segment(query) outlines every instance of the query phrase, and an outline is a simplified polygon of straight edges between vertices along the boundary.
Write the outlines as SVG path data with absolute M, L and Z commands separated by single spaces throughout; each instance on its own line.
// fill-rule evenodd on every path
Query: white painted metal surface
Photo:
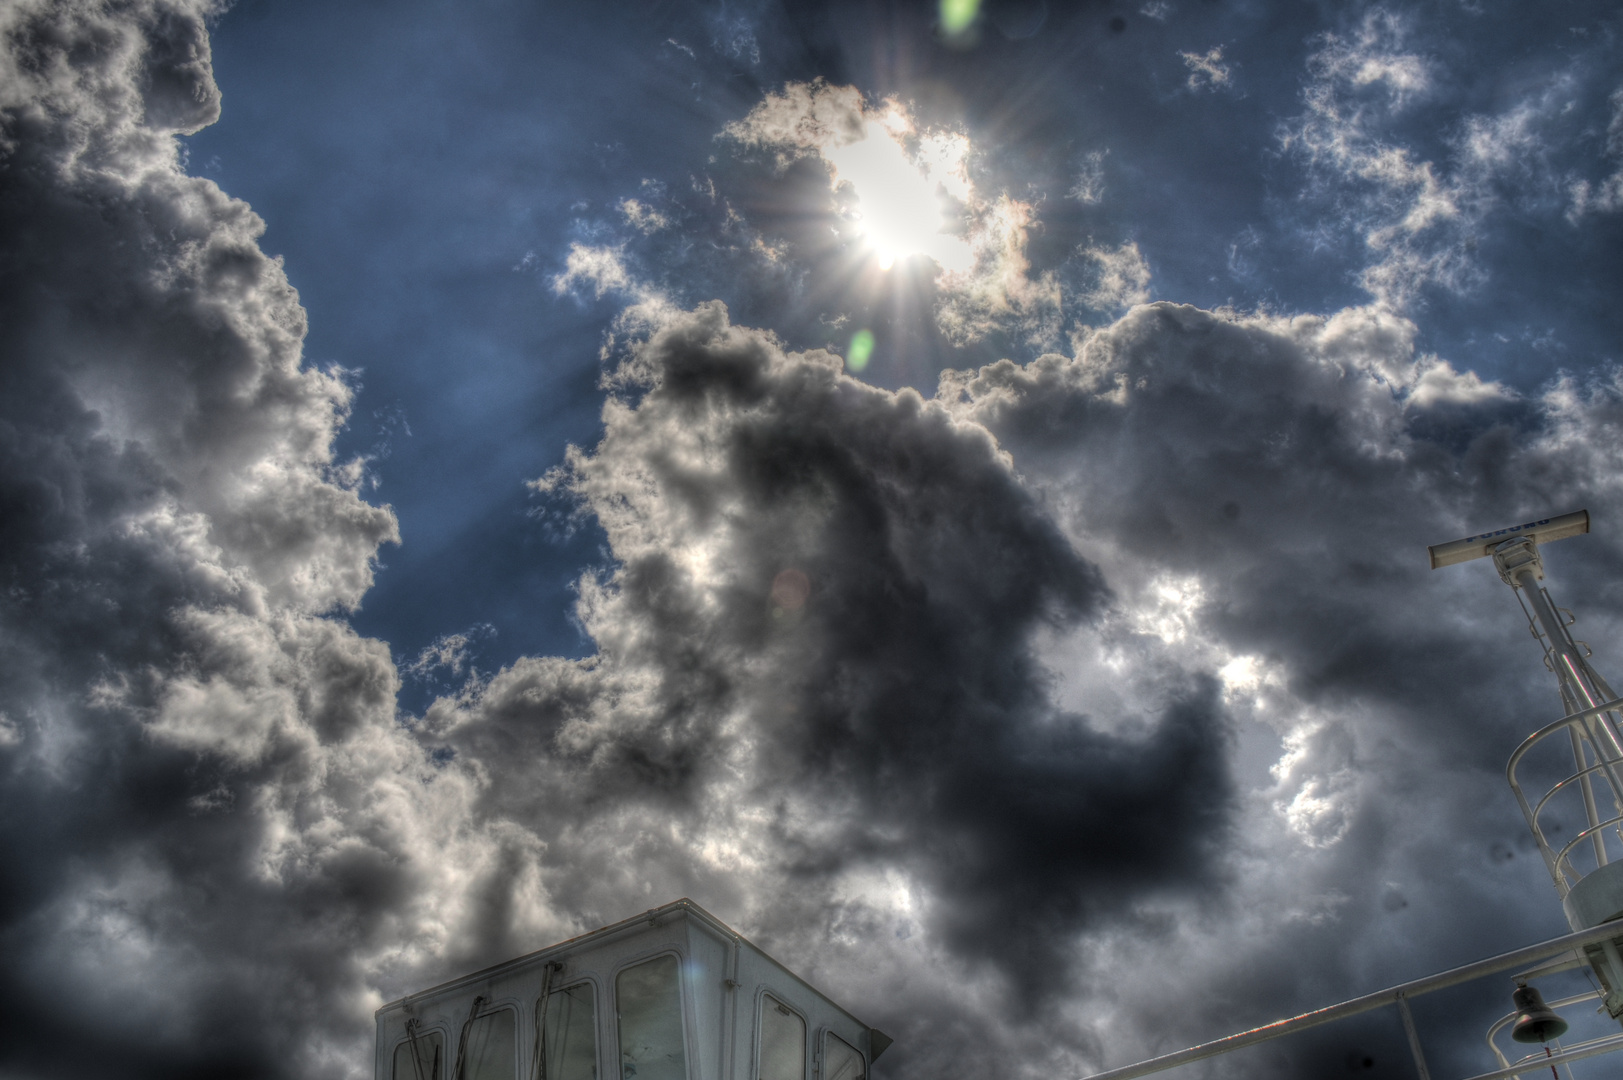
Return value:
M 891 1042 L 693 902 L 683 899 L 593 932 L 407 996 L 378 1009 L 374 1080 L 758 1080 L 764 1053 L 781 1076 L 793 1080 L 798 1057 L 800 1080 L 820 1079 L 825 1058 L 832 1064 L 828 1080 L 866 1080 L 872 1060 Z M 767 1034 L 801 1031 L 802 1047 L 785 1046 L 783 1034 L 762 1048 L 762 1008 L 773 1010 Z
M 1428 548 L 1432 568 L 1435 569 L 1491 555 L 1495 547 L 1507 540 L 1525 536 L 1541 544 L 1589 532 L 1590 520 L 1587 509 L 1571 513 L 1532 521 L 1485 532 Z

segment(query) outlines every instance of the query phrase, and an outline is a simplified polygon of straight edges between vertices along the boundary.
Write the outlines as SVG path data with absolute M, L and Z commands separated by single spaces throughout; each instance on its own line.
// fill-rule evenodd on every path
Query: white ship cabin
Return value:
M 694 903 L 683 899 L 621 922 L 395 1001 L 377 1010 L 375 1080 L 866 1080 L 872 1062 L 891 1042 Z

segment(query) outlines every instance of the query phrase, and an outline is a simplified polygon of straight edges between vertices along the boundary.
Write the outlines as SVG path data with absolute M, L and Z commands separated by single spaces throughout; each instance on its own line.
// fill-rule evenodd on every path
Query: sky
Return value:
M 956 28 L 933 3 L 14 1 L 0 8 L 0 918 L 0 1077 L 368 1076 L 375 1008 L 405 993 L 688 895 L 894 1038 L 878 1076 L 1081 1077 L 1565 932 L 1559 901 L 1503 777 L 1510 751 L 1561 707 L 1509 592 L 1483 562 L 1431 572 L 1424 547 L 1484 529 L 1588 507 L 1596 531 L 1547 549 L 1549 584 L 1606 673 L 1623 673 L 1623 313 L 1623 15 L 1606 3 L 983 2 Z M 1185 1069 L 1187 1077 L 1412 1076 L 1401 1026 L 1384 1012 Z M 1485 1072 L 1484 1028 L 1510 1007 L 1508 978 L 1414 1001 L 1434 1075 Z

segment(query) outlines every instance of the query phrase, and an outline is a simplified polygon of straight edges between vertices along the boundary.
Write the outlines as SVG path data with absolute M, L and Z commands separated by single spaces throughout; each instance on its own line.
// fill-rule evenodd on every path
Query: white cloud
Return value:
M 1096 204 L 1102 201 L 1105 188 L 1104 181 L 1103 162 L 1109 151 L 1092 151 L 1085 156 L 1073 187 L 1067 192 L 1067 196 L 1085 204 Z
M 651 206 L 633 198 L 627 198 L 620 201 L 619 208 L 623 217 L 631 227 L 644 234 L 651 233 L 669 227 L 670 221 L 667 216 Z
M 1179 52 L 1190 72 L 1185 84 L 1192 92 L 1204 89 L 1214 90 L 1231 84 L 1231 71 L 1228 65 L 1223 63 L 1223 46 L 1215 46 L 1206 53 Z
M 970 236 L 976 260 L 970 270 L 942 275 L 936 321 L 949 341 L 962 344 L 978 340 L 1000 327 L 1015 328 L 1026 341 L 1046 346 L 1057 340 L 1061 329 L 1062 299 L 1060 285 L 1052 272 L 1033 273 L 1026 251 L 1028 232 L 1036 223 L 1034 210 L 1029 204 L 1002 194 L 993 200 L 976 205 L 977 218 Z
M 900 259 L 923 254 L 944 271 L 962 273 L 973 268 L 976 254 L 970 242 L 947 229 L 945 198 L 965 204 L 974 197 L 964 167 L 970 145 L 962 135 L 946 132 L 918 132 L 907 110 L 893 100 L 871 111 L 854 88 L 813 84 L 790 84 L 781 95 L 770 95 L 744 119 L 728 126 L 723 134 L 746 146 L 768 145 L 782 153 L 792 150 L 820 157 L 829 167 L 831 186 L 850 185 L 859 204 L 859 230 L 885 268 Z
M 1571 188 L 1571 207 L 1568 217 L 1574 221 L 1591 212 L 1608 213 L 1623 209 L 1623 169 L 1595 185 L 1586 180 L 1574 181 Z
M 1611 175 L 1594 184 L 1584 179 L 1573 181 L 1570 188 L 1570 206 L 1567 218 L 1575 223 L 1584 215 L 1591 212 L 1608 213 L 1623 209 L 1623 88 L 1611 94 L 1612 115 L 1608 126 L 1605 146 L 1607 156 L 1621 165 Z
M 18 723 L 4 713 L 0 711 L 0 750 L 5 750 L 17 746 L 22 742 L 23 736 L 21 728 Z
M 1323 40 L 1323 48 L 1310 59 L 1310 67 L 1321 82 L 1361 88 L 1382 84 L 1392 108 L 1402 109 L 1430 91 L 1433 79 L 1430 64 L 1417 53 L 1401 51 L 1410 29 L 1403 17 L 1388 9 L 1377 7 L 1367 12 L 1358 27 L 1349 35 L 1327 34 Z
M 1540 151 L 1543 145 L 1538 131 L 1545 112 L 1531 101 L 1526 101 L 1497 116 L 1472 116 L 1467 119 L 1461 145 L 1466 160 L 1477 168 L 1488 171 L 1503 171 L 1511 168 L 1528 155 Z
M 1438 65 L 1407 48 L 1412 32 L 1404 16 L 1376 7 L 1347 35 L 1326 35 L 1308 62 L 1310 78 L 1303 95 L 1308 110 L 1282 130 L 1282 144 L 1309 164 L 1311 182 L 1304 194 L 1338 219 L 1304 226 L 1304 231 L 1348 228 L 1364 242 L 1369 258 L 1358 280 L 1377 301 L 1399 311 L 1414 303 L 1428 286 L 1464 293 L 1486 282 L 1486 270 L 1475 254 L 1477 240 L 1491 216 L 1512 205 L 1525 213 L 1542 214 L 1563 203 L 1574 222 L 1590 209 L 1609 205 L 1610 180 L 1594 185 L 1555 165 L 1565 148 L 1557 135 L 1580 90 L 1576 73 L 1560 72 L 1497 113 L 1468 115 L 1447 121 L 1449 158 L 1428 161 L 1397 134 L 1434 95 Z
M 742 120 L 728 125 L 723 134 L 745 145 L 769 148 L 780 154 L 781 161 L 800 154 L 819 153 L 825 148 L 836 148 L 866 138 L 866 108 L 860 91 L 851 86 L 831 86 L 820 80 L 807 83 L 789 83 L 778 94 L 770 94 Z
M 481 624 L 461 633 L 441 635 L 419 652 L 418 656 L 404 667 L 405 674 L 421 679 L 434 678 L 441 670 L 451 677 L 459 679 L 466 674 L 477 676 L 477 671 L 473 669 L 470 654 L 477 640 L 495 635 L 494 628 L 488 624 Z
M 564 271 L 553 278 L 552 285 L 555 293 L 562 295 L 585 286 L 591 288 L 593 296 L 600 299 L 609 292 L 626 292 L 632 288 L 632 278 L 623 261 L 623 252 L 617 248 L 572 242 L 566 258 Z
M 1380 134 L 1381 123 L 1430 92 L 1431 76 L 1427 63 L 1418 55 L 1402 51 L 1407 31 L 1402 18 L 1379 7 L 1369 12 L 1353 35 L 1325 35 L 1322 48 L 1309 59 L 1310 82 L 1304 95 L 1309 110 L 1282 134 L 1283 143 L 1340 183 L 1353 182 L 1366 193 L 1354 222 L 1374 260 L 1362 273 L 1360 283 L 1380 302 L 1401 310 L 1429 283 L 1462 290 L 1478 281 L 1480 272 L 1468 254 L 1462 229 L 1473 211 L 1460 185 L 1442 176 L 1434 162 L 1417 160 L 1409 149 L 1389 144 Z
M 1150 267 L 1134 242 L 1128 242 L 1113 250 L 1094 246 L 1086 247 L 1081 253 L 1097 267 L 1094 286 L 1082 294 L 1082 298 L 1089 306 L 1098 310 L 1112 312 L 1149 300 Z
M 398 677 L 384 646 L 323 613 L 354 608 L 370 585 L 378 546 L 397 537 L 393 514 L 361 500 L 331 448 L 353 394 L 344 372 L 313 369 L 302 358 L 305 317 L 279 263 L 258 249 L 262 221 L 209 180 L 184 174 L 173 135 L 209 123 L 217 108 L 204 23 L 213 5 L 153 2 L 116 7 L 19 2 L 0 9 L 0 101 L 11 136 L 0 194 L 10 237 L 25 240 L 0 274 L 8 392 L 0 401 L 0 493 L 9 508 L 0 555 L 9 590 L 0 612 L 7 814 L 46 829 L 50 838 L 21 861 L 36 886 L 7 915 L 2 993 L 58 1025 L 48 1067 L 80 1074 L 116 1072 L 138 1056 L 169 1072 L 218 1068 L 214 1048 L 227 1045 L 234 1068 L 342 1076 L 361 1055 L 377 994 L 464 941 L 501 833 L 470 822 L 477 783 L 469 773 L 437 768 L 394 713 Z M 105 1003 L 101 1018 L 77 1037 L 74 1016 L 49 1002 Z M 14 1041 L 5 1053 L 12 1066 L 33 1052 Z M 542 933 L 572 929 L 549 914 Z

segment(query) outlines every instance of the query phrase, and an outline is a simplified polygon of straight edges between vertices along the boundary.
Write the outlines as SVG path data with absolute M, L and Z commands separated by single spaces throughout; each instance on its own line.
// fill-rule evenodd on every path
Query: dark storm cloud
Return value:
M 429 717 L 468 761 L 533 756 L 538 771 L 493 776 L 486 809 L 517 821 L 562 820 L 601 804 L 549 845 L 557 899 L 571 910 L 598 910 L 642 877 L 723 899 L 752 927 L 849 988 L 860 1010 L 912 1035 L 893 1068 L 929 1071 L 965 1052 L 1067 1070 L 1252 1023 L 1560 929 L 1543 884 L 1498 775 L 1505 756 L 1552 698 L 1492 576 L 1426 571 L 1424 544 L 1548 505 L 1613 505 L 1618 389 L 1607 380 L 1522 397 L 1414 350 L 1415 325 L 1376 308 L 1289 319 L 1149 305 L 1084 338 L 1079 353 L 949 375 L 934 402 L 853 382 L 826 353 L 788 354 L 764 334 L 731 326 L 717 304 L 680 314 L 644 300 L 653 329 L 615 374 L 603 441 L 542 484 L 574 492 L 604 526 L 618 563 L 610 577 L 585 581 L 581 620 L 601 648 L 593 662 L 524 661 Z M 1243 789 L 1231 777 L 1233 716 L 1278 738 L 1272 779 Z M 910 987 L 927 970 L 978 1000 L 969 1020 Z M 1358 1031 L 1233 1068 L 1305 1068 Z M 787 570 L 806 575 L 803 606 L 774 605 L 774 582 Z M 1617 560 L 1614 541 L 1560 554 L 1574 569 Z M 1035 1026 L 1051 1057 L 1016 1051 Z M 1153 1003 L 1172 995 L 1191 1003 L 1171 1019 Z
M 357 604 L 394 521 L 348 488 L 358 473 L 330 456 L 350 395 L 340 375 L 301 364 L 302 312 L 277 263 L 258 251 L 259 219 L 208 181 L 182 174 L 171 134 L 211 121 L 218 104 L 197 7 L 14 7 L 8 28 L 6 355 L 6 850 L 5 1001 L 33 1035 L 7 1043 L 9 1067 L 51 1076 L 121 1068 L 137 1074 L 226 1069 L 270 1075 L 348 1073 L 378 996 L 622 913 L 632 897 L 708 879 L 748 910 L 803 890 L 820 906 L 842 868 L 894 865 L 964 895 L 924 919 L 1031 986 L 1029 925 L 1067 929 L 1118 903 L 1076 869 L 1078 855 L 1097 858 L 1137 889 L 1177 889 L 1202 877 L 1227 804 L 1222 711 L 1199 679 L 1167 696 L 1144 738 L 1099 733 L 1046 703 L 1030 637 L 1096 620 L 1108 595 L 983 432 L 912 394 L 879 392 L 843 377 L 830 355 L 787 356 L 767 334 L 730 328 L 719 305 L 659 318 L 659 334 L 636 350 L 624 376 L 638 397 L 611 400 L 605 444 L 557 479 L 600 517 L 614 544 L 615 574 L 585 588 L 581 617 L 600 647 L 591 661 L 526 660 L 430 710 L 426 730 L 444 734 L 454 756 L 437 770 L 393 714 L 399 678 L 384 649 L 323 614 Z M 1186 843 L 1162 842 L 1163 819 L 1111 823 L 1112 806 L 1150 801 L 1205 822 Z M 718 843 L 755 849 L 753 873 L 727 873 L 704 853 Z M 724 820 L 706 819 L 719 783 Z M 783 570 L 805 576 L 775 594 Z
M 647 298 L 632 321 L 650 328 L 612 376 L 604 440 L 541 484 L 574 493 L 605 528 L 616 560 L 612 574 L 584 582 L 580 619 L 600 648 L 592 661 L 524 660 L 427 717 L 462 759 L 491 770 L 481 812 L 519 822 L 547 821 L 551 897 L 570 911 L 600 912 L 641 882 L 712 897 L 805 966 L 848 988 L 859 1011 L 911 1035 L 892 1068 L 929 1071 L 965 1054 L 1066 1070 L 1219 1033 L 1560 929 L 1498 779 L 1503 757 L 1552 699 L 1492 575 L 1426 571 L 1424 544 L 1551 505 L 1613 510 L 1618 389 L 1607 379 L 1523 397 L 1414 350 L 1415 325 L 1376 308 L 1289 319 L 1149 305 L 1084 338 L 1079 353 L 949 375 L 934 402 L 844 378 L 834 356 L 786 353 L 769 335 L 732 326 L 718 304 L 681 314 Z M 1230 774 L 1235 723 L 1275 732 L 1273 778 L 1242 788 Z M 1370 1035 L 1360 1030 L 1231 1067 L 1289 1074 Z M 913 987 L 926 971 L 976 1000 L 969 1018 Z M 1573 568 L 1617 562 L 1615 540 L 1558 553 Z M 1191 1003 L 1172 1018 L 1154 1003 L 1174 995 Z M 1018 1051 L 1038 1030 L 1047 1052 Z M 785 572 L 805 576 L 778 601 Z
M 768 334 L 732 327 L 717 303 L 670 320 L 628 360 L 619 377 L 643 391 L 635 404 L 610 402 L 604 442 L 546 482 L 572 490 L 605 527 L 618 562 L 612 578 L 588 586 L 581 618 L 601 650 L 595 672 L 617 690 L 546 722 L 591 771 L 573 779 L 600 800 L 633 798 L 648 788 L 686 808 L 717 783 L 748 804 L 772 807 L 768 857 L 752 887 L 821 890 L 847 870 L 867 863 L 910 866 L 937 892 L 935 922 L 959 952 L 991 961 L 1023 985 L 1053 982 L 1046 944 L 1146 890 L 1187 887 L 1203 878 L 1229 808 L 1225 722 L 1210 679 L 1169 688 L 1152 728 L 1138 739 L 1109 736 L 1053 708 L 1032 635 L 1098 619 L 1107 596 L 1094 568 L 1074 551 L 984 432 L 909 391 L 890 394 L 841 375 L 837 356 L 785 353 Z M 500 716 L 509 740 L 535 728 L 520 700 L 544 705 L 536 719 L 570 700 L 550 682 L 573 668 L 523 661 L 485 689 L 477 715 Z M 484 744 L 503 735 L 469 719 L 457 738 Z M 784 575 L 804 575 L 805 595 L 778 602 Z M 742 753 L 752 764 L 742 777 L 722 765 Z
M 1381 311 L 1352 309 L 1326 318 L 1225 317 L 1164 303 L 1141 308 L 1087 338 L 1075 358 L 1048 356 L 1023 367 L 1008 363 L 944 377 L 941 395 L 994 433 L 1086 554 L 1098 560 L 1125 608 L 1146 607 L 1177 582 L 1183 609 L 1172 634 L 1184 663 L 1218 670 L 1240 722 L 1273 725 L 1286 751 L 1240 817 L 1232 884 L 1157 947 L 1152 933 L 1129 976 L 1106 964 L 1151 1018 L 1141 1050 L 1170 1049 L 1179 1025 L 1148 1004 L 1166 985 L 1144 968 L 1179 963 L 1184 1001 L 1211 1001 L 1187 1042 L 1561 930 L 1536 860 L 1508 872 L 1522 832 L 1500 778 L 1503 761 L 1521 738 L 1557 708 L 1503 586 L 1480 563 L 1437 575 L 1426 569 L 1424 545 L 1489 522 L 1586 505 L 1610 521 L 1620 513 L 1614 430 L 1622 403 L 1615 378 L 1556 383 L 1526 399 L 1413 351 L 1414 326 Z M 1617 538 L 1593 536 L 1548 554 L 1557 595 L 1583 595 L 1575 581 L 1616 573 Z M 1616 626 L 1604 605 L 1586 605 L 1580 618 L 1604 639 Z M 1331 1042 L 1278 1059 L 1283 1076 L 1303 1069 Z M 1254 1060 L 1225 1065 L 1244 1076 L 1267 1068 Z M 1491 867 L 1486 853 L 1497 847 L 1508 861 Z M 1445 1024 L 1434 1040 L 1455 1042 Z
M 425 649 L 410 674 L 466 679 L 417 718 L 397 711 L 400 676 L 384 645 L 348 627 L 395 520 L 356 494 L 364 463 L 335 461 L 331 446 L 353 395 L 344 375 L 304 361 L 304 313 L 247 206 L 182 170 L 173 135 L 212 121 L 217 109 L 201 5 L 28 3 L 4 11 L 0 304 L 0 630 L 7 653 L 0 679 L 0 1009 L 10 1018 L 0 1068 L 23 1075 L 363 1075 L 374 1006 L 390 997 L 685 893 L 714 908 L 901 1040 L 882 1065 L 902 1077 L 958 1072 L 1066 1076 L 1345 996 L 1558 930 L 1559 916 L 1496 775 L 1512 742 L 1550 709 L 1511 602 L 1483 565 L 1425 572 L 1423 545 L 1535 513 L 1588 505 L 1603 523 L 1622 511 L 1619 381 L 1609 372 L 1516 394 L 1416 349 L 1417 325 L 1379 308 L 1291 318 L 1140 305 L 1060 353 L 948 374 L 935 398 L 862 384 L 826 351 L 795 352 L 700 297 L 667 298 L 627 247 L 580 245 L 562 283 L 635 300 L 614 328 L 601 439 L 536 484 L 603 528 L 605 565 L 582 578 L 576 616 L 594 646 L 587 658 L 526 657 L 489 676 L 467 661 L 478 627 Z M 1363 1029 L 1219 1068 L 1280 1077 L 1365 1058 Z M 1604 532 L 1550 552 L 1554 584 L 1615 578 L 1623 547 Z M 1141 300 L 1148 272 L 1136 245 L 1093 248 L 1109 307 Z M 625 229 L 667 238 L 685 223 L 657 184 L 617 196 Z M 1006 259 L 999 295 L 1044 283 L 1021 259 Z M 753 64 L 747 28 L 728 23 L 716 49 Z M 795 270 L 740 226 L 738 249 Z M 1442 1060 L 1467 1062 L 1444 1026 Z M 732 220 L 710 188 L 705 213 Z
M 210 74 L 205 5 L 24 3 L 5 8 L 0 231 L 7 239 L 0 280 L 0 541 L 4 802 L 0 840 L 5 852 L 0 989 L 8 1029 L 0 1069 L 15 1075 L 311 1074 L 367 1011 L 366 943 L 400 907 L 399 823 L 373 810 L 393 775 L 410 775 L 415 756 L 393 725 L 395 673 L 385 650 L 319 613 L 354 606 L 371 581 L 371 555 L 395 534 L 393 517 L 341 485 L 329 446 L 351 393 L 340 376 L 300 366 L 304 315 L 278 264 L 257 249 L 262 225 L 247 207 L 179 169 L 173 135 L 214 121 L 220 100 Z

